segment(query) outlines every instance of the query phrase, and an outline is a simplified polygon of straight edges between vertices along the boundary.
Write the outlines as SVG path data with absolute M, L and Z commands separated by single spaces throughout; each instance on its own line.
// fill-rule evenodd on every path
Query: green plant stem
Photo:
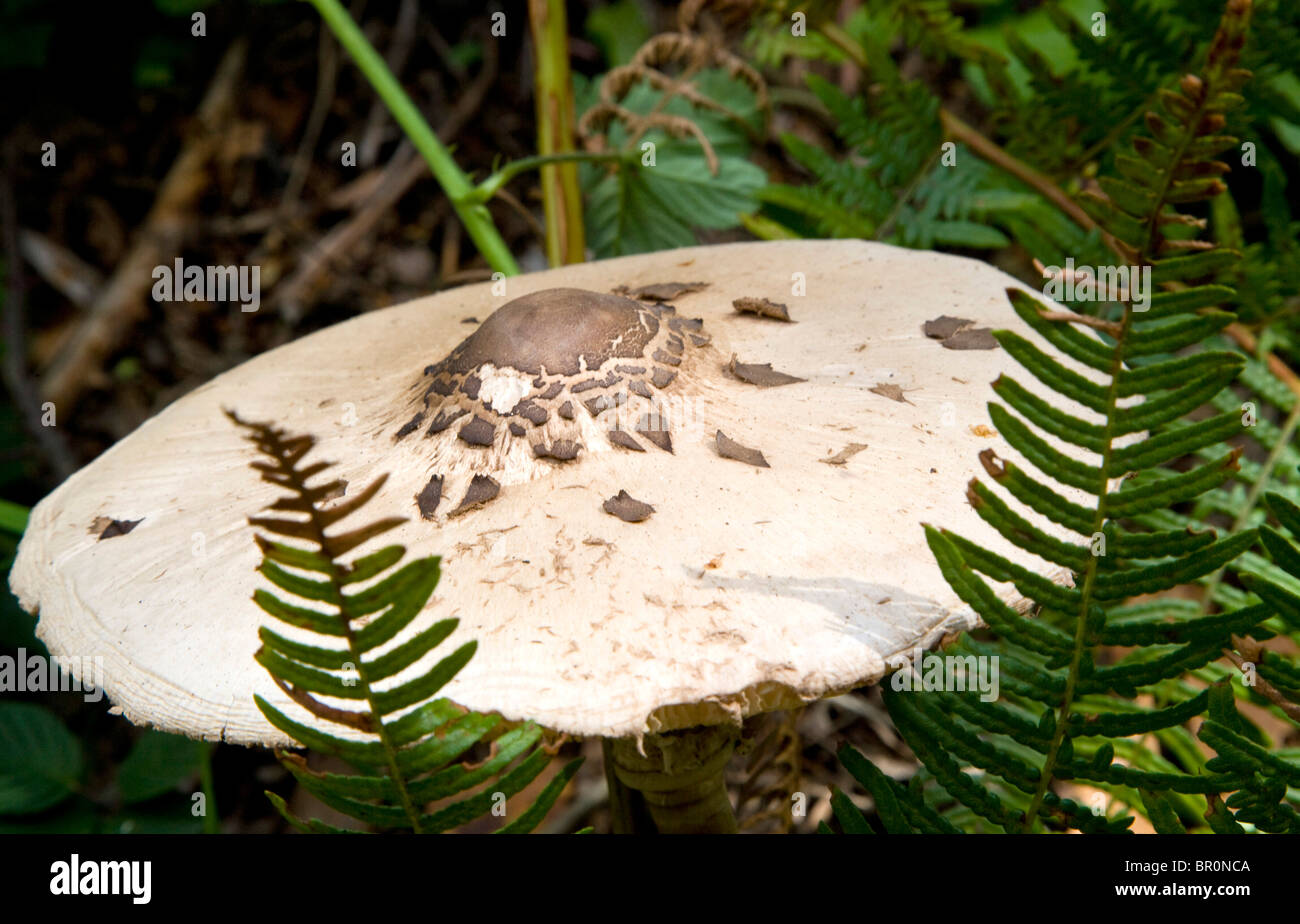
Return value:
M 344 631 L 344 637 L 361 685 L 369 712 L 374 720 L 374 732 L 381 742 L 389 775 L 397 791 L 399 803 L 411 824 L 413 833 L 423 834 L 421 811 L 409 793 L 406 777 L 397 762 L 398 749 L 388 724 L 383 721 L 383 714 L 377 702 L 365 660 L 348 609 L 339 568 L 335 562 L 329 573 L 329 578 Z M 313 503 L 309 510 L 310 520 L 320 540 L 321 553 L 327 555 L 325 539 L 326 527 L 318 507 Z
M 1055 728 L 1031 802 L 1025 813 L 1022 831 L 1032 833 L 1034 823 L 1053 778 L 1056 765 L 1068 728 L 1068 720 L 1073 708 L 1084 653 L 1088 648 L 1088 617 L 1099 568 L 1099 557 L 1091 554 L 1087 562 L 1072 643 L 1073 649 L 1061 702 L 1057 709 Z M 1122 325 L 1113 354 L 1106 408 L 1105 446 L 1100 465 L 1101 476 L 1097 493 L 1098 502 L 1092 525 L 1093 536 L 1101 532 L 1107 518 L 1107 499 L 1109 480 L 1106 474 L 1113 456 L 1115 435 L 1113 430 L 1118 410 L 1120 376 L 1123 370 L 1123 346 L 1131 328 L 1133 312 L 1129 309 L 1125 311 Z
M 542 168 L 552 164 L 587 162 L 612 162 L 624 160 L 626 155 L 619 152 L 570 152 L 558 154 L 530 156 L 510 162 L 480 182 L 468 196 L 467 201 L 485 203 L 498 193 L 500 189 L 516 177 L 531 170 Z
M 520 270 L 511 252 L 495 226 L 485 205 L 468 199 L 473 187 L 467 175 L 460 169 L 382 59 L 338 0 L 309 0 L 379 95 L 402 129 L 428 164 L 474 243 L 492 268 L 507 275 L 519 274 Z
M 1067 729 L 1084 650 L 1087 646 L 1087 630 L 1089 611 L 1099 568 L 1099 557 L 1093 554 L 1088 560 L 1082 586 L 1071 660 L 1062 702 L 1058 708 L 1056 727 L 1031 803 L 1025 814 L 1024 831 L 1029 833 L 1054 775 L 1055 766 Z M 1108 474 L 1114 453 L 1115 421 L 1118 413 L 1119 383 L 1123 368 L 1124 345 L 1132 328 L 1133 312 L 1130 304 L 1125 310 L 1113 353 L 1105 413 L 1104 450 L 1101 455 L 1098 501 L 1093 520 L 1093 535 L 1100 533 L 1107 519 L 1109 481 Z M 1172 168 L 1163 175 L 1161 185 L 1153 197 L 1154 206 L 1146 217 L 1143 239 L 1135 250 L 1136 259 L 1150 264 L 1150 256 L 1159 233 L 1159 222 L 1177 172 Z M 1207 91 L 1196 111 L 1185 123 L 1193 127 L 1180 138 L 1169 160 L 1172 165 L 1181 165 L 1205 112 L 1205 101 L 1211 98 Z
M 836 23 L 828 21 L 819 24 L 817 28 L 825 38 L 848 57 L 851 61 L 865 72 L 870 72 L 870 65 L 865 51 L 849 32 Z
M 574 152 L 575 120 L 571 73 L 569 65 L 567 24 L 564 0 L 529 0 L 529 19 L 536 58 L 535 89 L 538 153 L 543 156 Z M 552 161 L 541 168 L 541 183 L 546 231 L 545 246 L 550 266 L 584 262 L 586 257 L 581 192 L 576 164 L 564 161 Z
M 21 505 L 5 500 L 0 500 L 0 530 L 18 535 L 22 534 L 26 528 L 30 513 L 30 509 Z
M 873 238 L 878 241 L 884 241 L 892 231 L 903 208 L 911 199 L 919 186 L 935 163 L 941 155 L 941 149 L 935 149 L 913 176 L 906 187 L 896 198 L 889 212 L 873 234 Z
M 797 240 L 802 239 L 799 235 L 777 222 L 764 216 L 756 214 L 740 215 L 742 225 L 752 234 L 762 240 Z
M 211 761 L 216 745 L 210 742 L 203 742 L 199 745 L 202 749 L 200 764 L 200 773 L 201 789 L 204 795 L 205 811 L 203 818 L 203 830 L 205 834 L 216 834 L 220 832 L 219 816 L 217 810 L 215 795 L 214 779 Z

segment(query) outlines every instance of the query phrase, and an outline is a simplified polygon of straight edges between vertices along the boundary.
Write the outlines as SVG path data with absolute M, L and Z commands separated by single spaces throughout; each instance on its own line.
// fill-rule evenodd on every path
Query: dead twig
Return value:
M 416 33 L 418 6 L 417 0 L 402 0 L 392 31 L 392 39 L 385 59 L 389 69 L 394 75 L 399 77 L 409 56 Z M 365 168 L 375 166 L 383 139 L 385 127 L 391 122 L 387 109 L 381 100 L 376 98 L 372 103 L 358 149 L 358 165 Z
M 1271 372 L 1289 388 L 1300 399 L 1300 376 L 1271 351 L 1260 357 L 1258 350 L 1258 340 L 1252 332 L 1237 321 L 1224 328 L 1224 333 L 1234 340 L 1245 352 L 1265 362 Z
M 946 138 L 963 143 L 982 158 L 1014 176 L 1046 198 L 1059 208 L 1083 229 L 1090 230 L 1096 226 L 1096 222 L 1080 205 L 1053 181 L 1014 156 L 952 113 L 942 108 L 938 114 Z
M 160 187 L 154 203 L 129 250 L 106 285 L 98 293 L 77 330 L 45 370 L 42 379 L 42 395 L 58 407 L 69 407 L 90 385 L 103 381 L 102 363 L 145 313 L 147 294 L 152 284 L 154 267 L 169 262 L 178 254 L 200 195 L 208 185 L 208 164 L 223 138 L 222 129 L 229 124 L 246 55 L 246 43 L 239 39 L 227 50 L 198 109 L 196 130 L 186 141 Z
M 1069 311 L 1061 311 L 1039 310 L 1038 314 L 1042 319 L 1055 322 L 1072 323 L 1090 327 L 1100 330 L 1112 335 L 1117 335 L 1121 330 L 1120 324 L 1091 316 L 1083 315 Z
M 19 234 L 10 167 L 13 162 L 13 151 L 10 147 L 6 152 L 6 168 L 0 176 L 0 222 L 3 226 L 3 244 L 7 269 L 8 284 L 3 306 L 3 334 L 4 344 L 2 369 L 4 381 L 25 427 L 33 437 L 58 481 L 62 481 L 77 469 L 76 460 L 57 426 L 44 426 L 38 391 L 28 374 L 26 366 L 26 341 L 23 268 L 19 252 Z
M 1261 677 L 1256 670 L 1254 678 L 1255 689 L 1294 721 L 1300 722 L 1300 704 L 1294 702 Z M 1264 651 L 1263 647 L 1253 639 L 1233 635 L 1233 642 L 1242 653 L 1226 648 L 1223 653 L 1241 670 L 1248 664 L 1258 665 Z
M 428 175 L 428 169 L 409 142 L 403 142 L 385 168 L 381 180 L 371 196 L 359 204 L 352 214 L 307 248 L 298 266 L 290 276 L 276 286 L 270 303 L 289 324 L 297 323 L 305 314 L 305 306 L 321 277 L 331 266 L 344 264 L 356 245 L 367 236 L 417 180 Z
M 740 830 L 761 833 L 788 833 L 794 826 L 793 810 L 795 794 L 799 791 L 802 765 L 800 736 L 797 729 L 798 713 L 794 711 L 783 711 L 750 719 L 746 727 L 746 737 L 752 736 L 752 749 L 745 764 L 740 782 L 736 789 L 736 813 Z
M 506 189 L 503 188 L 497 191 L 496 196 L 516 211 L 529 226 L 537 237 L 544 243 L 546 234 L 545 229 L 538 220 L 535 214 Z
M 18 247 L 20 253 L 46 281 L 79 308 L 87 308 L 103 284 L 102 274 L 75 254 L 38 232 L 22 228 L 18 233 Z
M 311 110 L 292 165 L 291 172 L 286 182 L 280 206 L 281 213 L 285 215 L 294 211 L 313 160 L 313 155 L 335 95 L 338 66 L 338 50 L 337 45 L 328 28 L 322 23 L 319 27 L 320 32 L 317 87 Z
M 370 195 L 356 205 L 352 215 L 311 245 L 296 270 L 276 287 L 271 297 L 271 303 L 288 322 L 294 323 L 305 314 L 305 306 L 321 275 L 334 266 L 345 265 L 354 245 L 372 230 L 418 180 L 429 177 L 429 167 L 418 155 L 409 141 L 404 141 L 395 153 Z M 496 43 L 486 42 L 484 48 L 483 68 L 436 131 L 439 137 L 447 144 L 458 134 L 478 110 L 496 77 L 498 61 Z
M 439 280 L 445 280 L 455 275 L 459 271 L 460 253 L 460 225 L 449 216 L 443 221 L 443 234 L 440 251 L 439 270 Z

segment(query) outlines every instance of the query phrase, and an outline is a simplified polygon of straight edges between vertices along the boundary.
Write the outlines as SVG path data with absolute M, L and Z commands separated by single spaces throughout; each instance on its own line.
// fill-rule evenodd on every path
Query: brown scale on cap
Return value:
M 458 507 L 450 513 L 450 516 L 457 516 L 483 505 L 493 499 L 499 494 L 500 486 L 492 477 L 484 475 L 474 475 L 463 499 Z
M 626 490 L 620 490 L 619 494 L 606 500 L 602 505 L 603 511 L 630 523 L 642 522 L 654 513 L 655 509 L 652 505 L 638 500 L 629 495 Z
M 97 517 L 91 527 L 91 532 L 98 535 L 99 541 L 129 534 L 143 519 L 132 520 L 118 519 L 107 517 Z
M 673 452 L 670 429 L 657 415 L 656 396 L 691 366 L 693 353 L 711 342 L 701 320 L 678 317 L 673 306 L 573 288 L 542 290 L 514 299 L 496 311 L 442 360 L 425 367 L 415 402 L 393 432 L 394 440 L 437 440 L 433 458 L 436 478 L 454 477 L 441 469 L 453 465 L 460 470 L 458 486 L 468 474 L 477 487 L 451 516 L 491 501 L 480 477 L 499 485 L 506 458 L 517 452 L 548 465 L 580 464 L 593 439 L 602 439 L 612 448 L 645 452 L 641 439 L 658 451 Z M 434 505 L 429 491 L 419 512 L 428 519 Z
M 416 497 L 416 503 L 422 518 L 427 519 L 432 519 L 442 497 L 442 489 L 444 478 L 435 474 Z
M 727 436 L 719 429 L 715 436 L 717 450 L 719 455 L 724 458 L 737 460 L 757 467 L 766 468 L 771 467 L 760 450 L 745 446 Z

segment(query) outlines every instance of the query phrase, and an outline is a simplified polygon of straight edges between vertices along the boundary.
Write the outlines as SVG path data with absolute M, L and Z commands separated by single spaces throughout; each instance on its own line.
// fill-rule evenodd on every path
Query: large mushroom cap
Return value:
M 922 328 L 944 314 L 972 319 L 979 328 L 1023 328 L 1003 293 L 1015 280 L 978 261 L 866 243 L 808 241 L 700 247 L 575 266 L 509 279 L 502 297 L 484 283 L 354 318 L 251 360 L 177 401 L 62 485 L 34 509 L 10 581 L 25 608 L 39 612 L 38 633 L 54 653 L 103 658 L 106 693 L 128 718 L 166 730 L 243 743 L 284 743 L 253 704 L 254 691 L 291 713 L 295 709 L 253 657 L 266 616 L 251 601 L 261 556 L 248 521 L 282 493 L 249 468 L 255 450 L 225 411 L 317 440 L 308 459 L 335 462 L 327 474 L 359 488 L 388 472 L 381 492 L 356 515 L 361 522 L 399 514 L 408 520 L 379 541 L 404 543 L 410 555 L 443 555 L 443 580 L 411 633 L 448 616 L 461 621 L 448 646 L 477 638 L 479 652 L 443 693 L 463 706 L 572 733 L 623 736 L 703 724 L 795 704 L 877 680 L 890 659 L 974 622 L 941 577 L 919 524 L 940 522 L 1039 569 L 982 523 L 963 499 L 981 449 L 1011 454 L 987 422 L 988 383 L 1014 364 L 1000 348 L 950 349 Z M 964 346 L 990 347 L 976 334 Z

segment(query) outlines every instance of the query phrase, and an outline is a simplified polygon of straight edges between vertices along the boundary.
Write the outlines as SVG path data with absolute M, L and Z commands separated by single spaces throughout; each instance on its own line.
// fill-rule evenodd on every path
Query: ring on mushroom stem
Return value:
M 727 725 L 714 725 L 646 736 L 642 739 L 613 739 L 606 753 L 618 783 L 639 794 L 644 801 L 655 830 L 659 833 L 736 833 L 737 824 L 727 791 L 723 772 L 739 738 L 739 728 Z
M 23 607 L 40 613 L 38 634 L 54 654 L 102 655 L 105 692 L 129 720 L 196 737 L 267 746 L 290 743 L 257 711 L 254 694 L 309 723 L 313 722 L 253 660 L 264 615 L 249 599 L 262 582 L 248 518 L 276 499 L 276 489 L 249 470 L 250 448 L 222 410 L 281 424 L 316 439 L 307 461 L 334 461 L 331 476 L 358 487 L 389 476 L 364 508 L 370 517 L 405 518 L 383 538 L 415 556 L 443 555 L 442 578 L 428 604 L 393 645 L 452 615 L 461 621 L 446 645 L 478 640 L 477 654 L 439 693 L 468 709 L 608 741 L 618 785 L 637 786 L 657 826 L 727 828 L 722 771 L 733 731 L 746 716 L 784 709 L 878 681 L 897 658 L 976 621 L 942 578 L 919 524 L 935 520 L 1042 574 L 1056 571 L 1002 539 L 962 498 L 983 450 L 1016 457 L 987 421 L 988 383 L 1017 367 L 990 336 L 950 343 L 925 336 L 925 322 L 958 315 L 964 330 L 1028 330 L 1004 295 L 1015 280 L 978 261 L 855 241 L 785 241 L 700 247 L 571 266 L 509 279 L 506 300 L 484 283 L 364 314 L 254 358 L 180 399 L 59 487 L 33 510 L 10 579 Z M 131 530 L 91 530 L 102 522 L 133 523 Z M 784 310 L 738 311 L 737 301 Z M 485 319 L 467 336 L 462 317 Z M 428 669 L 422 661 L 393 683 Z

